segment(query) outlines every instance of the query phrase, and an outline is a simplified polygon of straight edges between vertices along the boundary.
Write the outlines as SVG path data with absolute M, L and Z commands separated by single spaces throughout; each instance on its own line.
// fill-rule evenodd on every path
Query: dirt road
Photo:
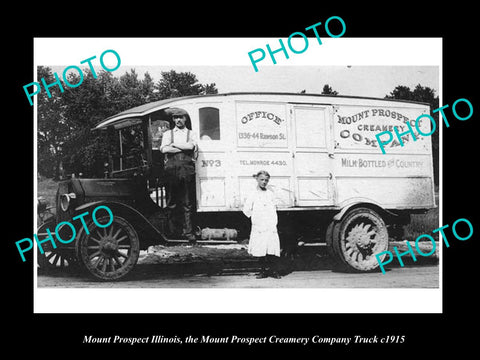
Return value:
M 94 280 L 84 273 L 74 270 L 56 268 L 47 272 L 39 271 L 37 282 L 37 287 L 72 288 L 439 288 L 439 272 L 438 259 L 434 257 L 421 257 L 415 262 L 405 258 L 405 266 L 389 266 L 385 275 L 381 271 L 370 273 L 350 273 L 338 270 L 324 248 L 306 249 L 296 255 L 282 260 L 282 279 L 256 279 L 255 275 L 258 270 L 258 262 L 248 255 L 244 247 L 219 247 L 213 248 L 184 246 L 173 248 L 155 248 L 143 253 L 135 269 L 125 280 L 116 282 L 100 282 Z
M 263 279 L 256 279 L 254 272 L 215 275 L 199 274 L 172 275 L 158 274 L 150 274 L 148 278 L 138 279 L 131 279 L 126 281 L 105 283 L 94 281 L 84 276 L 70 276 L 55 274 L 38 276 L 38 287 L 87 288 L 439 288 L 439 270 L 438 266 L 427 265 L 425 266 L 409 266 L 394 268 L 384 274 L 380 272 L 367 274 L 357 274 L 336 272 L 331 270 L 294 271 L 278 279 L 269 278 Z

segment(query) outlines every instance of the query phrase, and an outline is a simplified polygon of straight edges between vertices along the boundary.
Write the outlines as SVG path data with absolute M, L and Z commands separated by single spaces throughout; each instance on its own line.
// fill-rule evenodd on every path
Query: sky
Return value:
M 179 72 L 193 72 L 201 84 L 215 83 L 219 93 L 242 91 L 291 92 L 297 93 L 305 89 L 307 93 L 321 93 L 324 85 L 328 84 L 341 95 L 375 97 L 383 98 L 399 85 L 407 86 L 413 89 L 417 84 L 434 89 L 437 96 L 439 92 L 439 66 L 277 66 L 264 67 L 255 73 L 250 66 L 129 66 L 119 68 L 112 74 L 120 76 L 134 68 L 141 80 L 147 71 L 156 83 L 161 77 L 161 72 L 172 70 Z
M 248 54 L 259 49 L 264 49 L 266 44 L 274 45 L 280 40 L 272 38 L 98 38 L 93 39 L 75 38 L 37 38 L 35 42 L 35 64 L 49 66 L 60 75 L 67 65 L 79 64 L 81 60 L 95 55 L 93 62 L 95 69 L 100 68 L 99 61 L 105 49 L 114 49 L 121 58 L 121 66 L 111 74 L 118 77 L 134 67 L 141 80 L 147 70 L 155 82 L 161 78 L 161 71 L 193 72 L 201 84 L 215 83 L 219 93 L 256 91 L 275 92 L 294 92 L 321 93 L 324 85 L 328 84 L 341 95 L 385 98 L 397 85 L 409 86 L 412 90 L 417 84 L 434 89 L 437 95 L 441 95 L 442 41 L 437 38 L 352 38 L 326 39 L 321 46 L 315 43 L 316 39 L 311 39 L 309 49 L 300 54 L 290 53 L 289 58 L 277 53 L 275 65 L 267 54 L 264 60 L 256 63 L 259 72 L 255 72 Z M 104 60 L 114 66 L 118 59 L 109 53 Z

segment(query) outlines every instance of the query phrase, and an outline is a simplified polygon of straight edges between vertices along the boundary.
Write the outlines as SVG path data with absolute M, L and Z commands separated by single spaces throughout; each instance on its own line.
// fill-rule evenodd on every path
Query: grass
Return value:
M 58 186 L 58 182 L 52 179 L 45 178 L 40 176 L 37 181 L 37 197 L 42 198 L 47 201 L 49 207 L 53 207 L 52 210 L 53 211 L 55 210 L 55 206 L 56 194 Z
M 408 240 L 413 241 L 419 236 L 423 234 L 427 234 L 432 236 L 436 241 L 439 241 L 439 233 L 432 233 L 432 230 L 436 229 L 440 226 L 439 221 L 439 213 L 438 208 L 429 210 L 426 214 L 417 214 L 411 215 L 411 222 L 404 227 L 404 239 Z M 429 239 L 424 239 L 427 241 Z
M 436 189 L 436 200 L 437 208 L 432 209 L 428 210 L 425 214 L 415 214 L 411 215 L 411 222 L 404 227 L 404 239 L 411 241 L 413 241 L 419 236 L 423 234 L 427 234 L 432 236 L 436 241 L 439 241 L 439 233 L 432 233 L 432 231 L 440 227 L 439 220 L 439 204 L 438 189 Z M 429 241 L 428 238 L 424 240 Z

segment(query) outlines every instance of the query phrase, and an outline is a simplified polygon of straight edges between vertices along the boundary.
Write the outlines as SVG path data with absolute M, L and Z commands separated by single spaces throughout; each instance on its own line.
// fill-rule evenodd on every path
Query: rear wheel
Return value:
M 375 255 L 384 251 L 388 250 L 388 231 L 385 223 L 379 214 L 370 208 L 356 208 L 348 212 L 342 220 L 338 222 L 332 222 L 327 230 L 327 243 L 330 249 L 330 253 L 334 256 L 338 263 L 348 270 L 355 271 L 370 271 L 378 268 L 379 264 Z M 379 257 L 382 261 L 386 254 Z
M 119 280 L 128 274 L 135 266 L 138 260 L 139 254 L 139 238 L 133 226 L 126 220 L 120 217 L 115 216 L 112 221 L 111 225 L 105 228 L 99 227 L 92 222 L 88 225 L 89 234 L 84 233 L 77 244 L 77 253 L 82 263 L 89 273 L 95 277 L 102 280 Z M 110 220 L 109 216 L 97 219 L 97 223 L 105 224 Z

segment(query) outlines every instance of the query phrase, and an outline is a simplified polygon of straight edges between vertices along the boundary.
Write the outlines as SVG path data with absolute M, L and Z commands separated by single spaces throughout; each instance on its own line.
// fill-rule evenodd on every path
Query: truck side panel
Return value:
M 386 106 L 380 103 L 378 107 L 372 106 L 349 106 L 343 105 L 335 107 L 334 122 L 335 142 L 335 186 L 337 193 L 337 204 L 341 206 L 356 197 L 363 197 L 369 199 L 387 209 L 420 208 L 430 208 L 434 206 L 434 193 L 431 137 L 420 136 L 415 126 L 415 119 L 422 114 L 429 114 L 429 108 L 420 104 L 416 107 Z M 394 135 L 394 140 L 386 146 L 386 154 L 382 154 L 374 135 L 383 131 L 391 131 Z M 421 118 L 419 128 L 424 133 L 430 133 L 430 122 L 425 118 Z M 395 125 L 399 133 L 404 133 L 402 147 L 394 131 Z M 410 133 L 407 122 L 413 130 L 415 134 Z
M 415 128 L 415 119 L 422 114 L 429 114 L 429 109 L 426 105 L 357 98 L 347 99 L 331 97 L 326 104 L 324 99 L 301 103 L 295 96 L 281 101 L 276 97 L 251 96 L 238 98 L 231 97 L 184 106 L 191 116 L 193 129 L 200 134 L 197 168 L 197 189 L 198 211 L 240 211 L 246 196 L 257 185 L 252 175 L 263 168 L 271 174 L 270 184 L 277 196 L 278 210 L 323 209 L 339 209 L 357 199 L 374 202 L 387 209 L 422 209 L 435 207 L 434 193 L 431 137 L 420 136 Z M 382 154 L 375 137 L 377 133 L 384 131 L 394 132 L 395 125 L 402 134 L 403 146 L 396 139 L 386 146 L 386 154 Z M 424 133 L 430 133 L 430 123 L 426 117 L 420 121 L 420 130 Z M 217 123 L 220 128 L 207 134 L 208 123 Z M 407 122 L 414 131 L 414 135 L 410 134 Z

